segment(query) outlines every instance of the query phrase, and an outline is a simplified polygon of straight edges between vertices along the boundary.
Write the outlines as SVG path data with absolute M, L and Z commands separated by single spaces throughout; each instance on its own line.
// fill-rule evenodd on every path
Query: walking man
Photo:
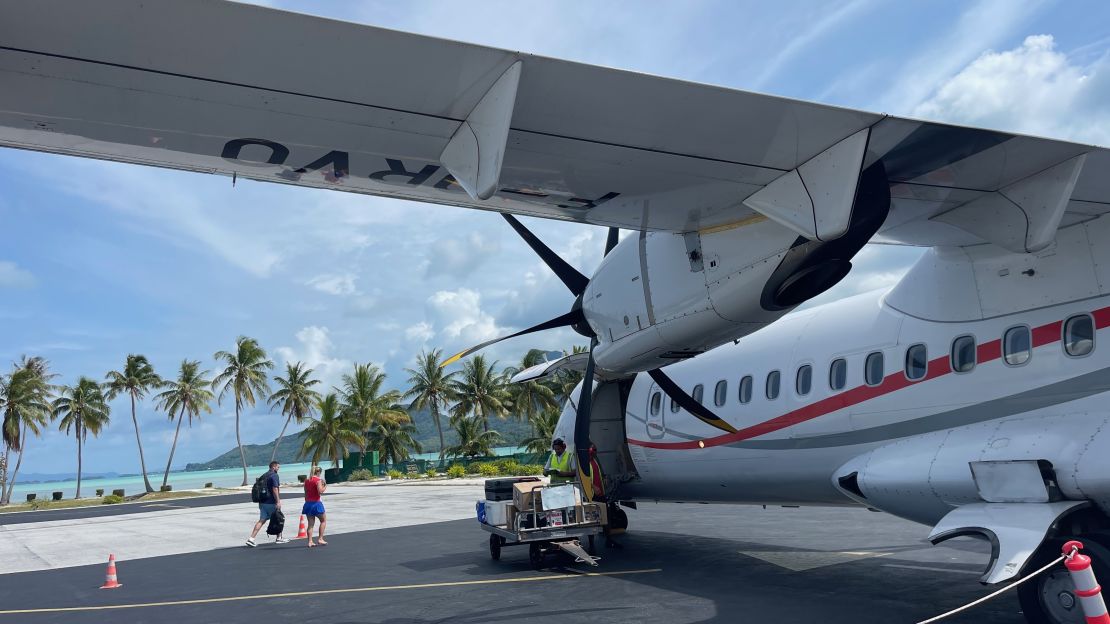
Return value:
M 269 464 L 269 470 L 257 480 L 256 486 L 261 485 L 261 491 L 259 497 L 259 519 L 255 524 L 245 544 L 250 547 L 256 547 L 255 538 L 259 531 L 281 505 L 280 492 L 280 481 L 278 475 L 280 462 L 274 461 Z M 275 543 L 286 543 L 288 540 L 279 535 Z
M 305 501 L 301 512 L 308 517 L 307 540 L 307 546 L 312 547 L 316 545 L 313 541 L 313 529 L 315 521 L 318 517 L 320 523 L 318 545 L 328 545 L 324 538 L 326 525 L 326 513 L 320 496 L 325 492 L 327 485 L 321 475 L 323 467 L 315 466 L 312 470 L 311 477 L 304 482 Z

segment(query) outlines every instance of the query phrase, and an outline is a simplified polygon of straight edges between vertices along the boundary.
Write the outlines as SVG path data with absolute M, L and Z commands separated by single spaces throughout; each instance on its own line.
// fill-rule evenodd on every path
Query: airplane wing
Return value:
M 766 217 L 789 223 L 758 194 L 832 153 L 852 137 L 864 137 L 861 167 L 881 161 L 892 188 L 892 210 L 874 241 L 918 245 L 964 245 L 989 240 L 1027 250 L 1039 247 L 1047 232 L 1110 211 L 1110 152 L 1091 146 L 918 121 L 610 69 L 216 0 L 112 0 L 101 2 L 0 0 L 0 145 L 632 229 L 687 232 L 726 227 Z

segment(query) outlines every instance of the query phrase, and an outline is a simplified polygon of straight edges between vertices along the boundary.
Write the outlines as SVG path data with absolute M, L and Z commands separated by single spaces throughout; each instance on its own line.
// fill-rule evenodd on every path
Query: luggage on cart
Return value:
M 511 501 L 513 498 L 513 484 L 521 482 L 539 482 L 541 478 L 532 476 L 533 477 L 518 477 L 491 479 L 485 480 L 485 499 L 492 501 Z

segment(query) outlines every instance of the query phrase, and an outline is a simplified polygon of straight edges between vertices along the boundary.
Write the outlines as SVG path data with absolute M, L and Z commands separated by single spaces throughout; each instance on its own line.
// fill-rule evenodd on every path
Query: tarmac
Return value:
M 961 539 L 935 548 L 923 540 L 928 528 L 857 508 L 770 508 L 644 503 L 629 512 L 630 531 L 619 538 L 623 549 L 598 549 L 602 559 L 598 568 L 551 556 L 540 571 L 530 568 L 527 547 L 505 547 L 500 561 L 490 560 L 487 535 L 471 516 L 481 486 L 399 485 L 388 487 L 340 487 L 328 497 L 329 545 L 308 550 L 303 540 L 251 549 L 240 545 L 253 519 L 252 505 L 221 500 L 193 508 L 3 525 L 0 531 L 0 567 L 21 559 L 8 559 L 9 542 L 26 542 L 50 535 L 58 548 L 43 553 L 41 541 L 30 548 L 44 559 L 37 570 L 0 575 L 0 624 L 143 622 L 389 624 L 535 622 L 867 622 L 917 622 L 989 593 L 977 580 L 987 560 L 987 544 Z M 946 622 L 1022 623 L 1016 596 L 1005 595 Z M 102 590 L 110 535 L 118 529 L 126 533 L 114 546 L 121 589 Z M 204 539 L 200 518 L 213 518 L 230 526 Z M 176 543 L 177 554 L 161 553 L 160 542 Z M 91 531 L 98 539 L 81 537 Z

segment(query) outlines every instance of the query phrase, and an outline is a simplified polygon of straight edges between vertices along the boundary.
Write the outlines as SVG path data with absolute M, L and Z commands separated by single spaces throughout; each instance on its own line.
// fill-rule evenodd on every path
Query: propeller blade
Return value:
M 584 320 L 581 309 L 574 309 L 569 312 L 539 324 L 512 334 L 493 339 L 467 349 L 452 356 L 441 363 L 440 368 L 445 367 L 473 353 L 498 342 L 523 335 L 549 329 L 573 325 Z
M 697 401 L 683 390 L 660 369 L 648 370 L 650 376 L 660 387 L 665 393 L 681 407 L 702 421 L 709 425 L 729 433 L 736 433 L 737 430 L 706 407 Z
M 617 244 L 619 240 L 619 228 L 614 227 L 610 227 L 608 231 L 606 243 L 604 251 L 604 255 L 607 256 Z
M 583 379 L 581 392 L 576 410 L 574 434 L 574 441 L 579 477 L 583 492 L 587 500 L 593 501 L 593 481 L 591 474 L 589 454 L 590 436 L 590 423 L 592 411 L 592 391 L 595 364 L 592 354 L 594 346 L 598 343 L 594 337 L 591 341 L 590 353 Z
M 505 213 L 500 213 L 504 218 L 566 286 L 575 295 L 582 295 L 590 280 L 562 259 L 541 241 L 512 215 Z

